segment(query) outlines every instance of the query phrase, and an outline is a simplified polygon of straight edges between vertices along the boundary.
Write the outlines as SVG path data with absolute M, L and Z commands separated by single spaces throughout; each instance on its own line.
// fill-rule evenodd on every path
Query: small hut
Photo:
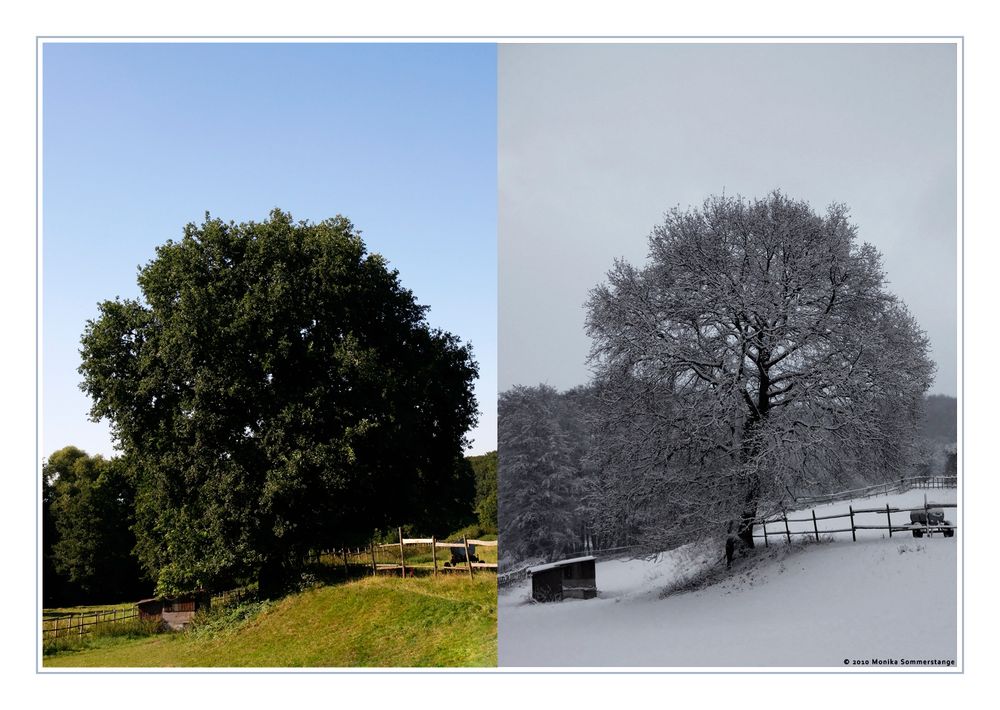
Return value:
M 587 599 L 596 597 L 596 558 L 592 556 L 584 556 L 532 567 L 527 571 L 532 580 L 532 597 L 536 602 L 559 601 L 565 598 Z
M 158 598 L 142 600 L 137 603 L 140 618 L 146 620 L 162 620 L 171 630 L 179 630 L 190 624 L 197 612 L 208 610 L 211 605 L 211 595 L 206 592 L 198 592 L 175 597 Z

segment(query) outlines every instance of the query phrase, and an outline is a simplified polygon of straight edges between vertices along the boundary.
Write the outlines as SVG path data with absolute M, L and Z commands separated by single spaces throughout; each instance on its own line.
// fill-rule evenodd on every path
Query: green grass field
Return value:
M 497 664 L 497 606 L 496 575 L 482 573 L 474 578 L 450 576 L 406 578 L 383 576 L 316 588 L 281 599 L 247 621 L 204 632 L 165 633 L 142 639 L 94 638 L 82 650 L 65 650 L 44 657 L 45 668 L 68 667 L 491 667 Z

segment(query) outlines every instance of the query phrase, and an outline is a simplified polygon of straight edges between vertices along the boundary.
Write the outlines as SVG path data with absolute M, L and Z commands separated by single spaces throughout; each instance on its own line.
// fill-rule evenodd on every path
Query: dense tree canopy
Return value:
M 453 335 L 427 326 L 425 312 L 380 255 L 370 252 L 349 220 L 340 216 L 316 224 L 293 221 L 290 215 L 274 210 L 267 222 L 234 224 L 214 219 L 186 227 L 180 242 L 167 241 L 138 273 L 143 299 L 101 302 L 99 316 L 88 323 L 82 339 L 82 387 L 93 398 L 92 417 L 109 419 L 118 447 L 136 463 L 136 526 L 139 558 L 163 592 L 221 585 L 256 576 L 268 590 L 292 572 L 310 549 L 364 539 L 373 529 L 408 522 L 433 525 L 451 503 L 447 492 L 467 484 L 461 453 L 477 415 L 472 385 L 478 371 L 470 348 Z
M 587 329 L 594 342 L 591 359 L 602 394 L 603 469 L 610 475 L 628 475 L 644 500 L 631 500 L 646 519 L 649 532 L 662 538 L 727 529 L 751 545 L 750 526 L 762 503 L 779 501 L 789 490 L 827 488 L 849 480 L 898 478 L 912 462 L 914 436 L 933 371 L 927 339 L 899 299 L 886 290 L 880 254 L 870 244 L 858 243 L 845 206 L 834 205 L 821 217 L 807 205 L 775 192 L 763 199 L 711 198 L 699 209 L 672 211 L 649 238 L 649 262 L 643 269 L 619 261 L 589 299 Z
M 78 448 L 69 446 L 52 453 L 43 465 L 43 592 L 47 603 L 64 604 L 131 599 L 149 590 L 142 582 L 140 571 L 132 554 L 135 538 L 131 528 L 134 517 L 134 486 L 122 459 L 106 459 L 100 456 L 90 456 Z
M 482 455 L 467 457 L 474 471 L 476 484 L 475 501 L 475 509 L 479 526 L 485 531 L 495 534 L 497 530 L 497 510 L 498 506 L 497 495 L 497 452 L 493 451 Z
M 561 394 L 549 386 L 543 385 L 536 387 L 516 386 L 499 396 L 499 431 L 500 494 L 499 523 L 504 555 L 515 560 L 540 559 L 556 559 L 578 548 L 582 542 L 583 526 L 588 518 L 586 508 L 586 457 L 590 443 L 584 413 L 587 390 L 581 389 Z

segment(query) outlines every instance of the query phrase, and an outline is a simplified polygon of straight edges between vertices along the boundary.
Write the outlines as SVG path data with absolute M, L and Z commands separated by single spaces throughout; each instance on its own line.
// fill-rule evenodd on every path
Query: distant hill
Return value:
M 957 442 L 957 399 L 946 395 L 931 395 L 926 398 L 926 417 L 921 428 L 921 436 L 935 444 L 953 444 Z
M 932 475 L 957 475 L 957 399 L 946 395 L 931 395 L 926 398 L 925 417 L 919 432 L 925 454 L 925 461 L 921 473 Z

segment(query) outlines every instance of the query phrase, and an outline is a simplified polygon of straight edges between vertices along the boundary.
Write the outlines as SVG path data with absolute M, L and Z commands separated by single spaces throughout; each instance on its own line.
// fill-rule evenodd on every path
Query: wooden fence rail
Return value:
M 99 625 L 116 624 L 125 622 L 138 618 L 140 614 L 137 604 L 126 607 L 82 613 L 73 613 L 43 618 L 42 623 L 43 639 L 49 639 L 71 635 L 82 636 L 90 633 Z M 214 593 L 211 598 L 212 605 L 223 605 L 235 602 L 239 603 L 253 597 L 254 592 L 246 587 Z
M 915 529 L 913 523 L 902 525 L 892 523 L 892 514 L 924 511 L 926 521 L 931 508 L 957 508 L 957 503 L 940 503 L 930 504 L 925 501 L 923 506 L 908 508 L 891 507 L 888 503 L 885 507 L 869 508 L 855 508 L 849 505 L 849 513 L 816 516 L 814 510 L 811 518 L 789 518 L 786 511 L 780 515 L 760 520 L 755 527 L 762 529 L 760 534 L 753 533 L 753 538 L 762 538 L 768 547 L 770 539 L 783 538 L 789 543 L 795 535 L 815 538 L 819 542 L 821 534 L 845 533 L 850 532 L 853 540 L 857 541 L 857 530 L 886 530 L 891 538 L 894 533 L 912 533 Z M 845 518 L 850 519 L 850 528 L 820 529 L 816 523 L 820 520 L 827 520 Z M 857 524 L 855 517 L 859 515 L 884 515 L 887 521 L 885 525 Z M 939 524 L 926 526 L 936 531 L 951 531 L 952 536 L 957 529 L 957 524 Z M 812 530 L 791 530 L 789 523 L 812 523 Z M 768 525 L 783 525 L 783 530 L 778 531 L 768 530 Z
M 498 567 L 497 563 L 473 561 L 474 554 L 470 551 L 470 547 L 497 547 L 499 542 L 464 538 L 458 542 L 439 541 L 435 537 L 427 538 L 404 538 L 401 528 L 397 530 L 398 542 L 377 545 L 373 542 L 370 547 L 370 568 L 372 576 L 382 572 L 396 572 L 405 577 L 409 571 L 411 576 L 418 570 L 431 572 L 434 576 L 446 572 L 465 572 L 472 578 L 476 569 L 496 571 Z M 439 565 L 438 549 L 463 549 L 463 554 L 458 556 L 461 560 L 461 564 L 452 564 L 451 558 Z M 419 559 L 426 556 L 426 552 L 413 554 L 407 560 L 407 547 L 428 547 L 431 558 L 430 562 Z M 392 550 L 392 560 L 387 562 L 385 553 Z M 398 562 L 395 558 L 398 551 Z
M 91 633 L 96 625 L 119 623 L 134 619 L 139 616 L 138 606 L 66 615 L 44 618 L 42 624 L 43 638 L 54 638 L 74 635 L 81 637 L 86 634 Z
M 822 495 L 808 496 L 792 496 L 792 500 L 797 504 L 803 504 L 814 505 L 831 502 L 838 502 L 880 494 L 887 495 L 894 493 L 901 493 L 914 489 L 940 489 L 957 487 L 957 476 L 919 476 L 915 477 L 904 478 L 894 481 Z
M 530 565 L 498 574 L 498 587 L 506 587 L 511 586 L 527 578 Z

